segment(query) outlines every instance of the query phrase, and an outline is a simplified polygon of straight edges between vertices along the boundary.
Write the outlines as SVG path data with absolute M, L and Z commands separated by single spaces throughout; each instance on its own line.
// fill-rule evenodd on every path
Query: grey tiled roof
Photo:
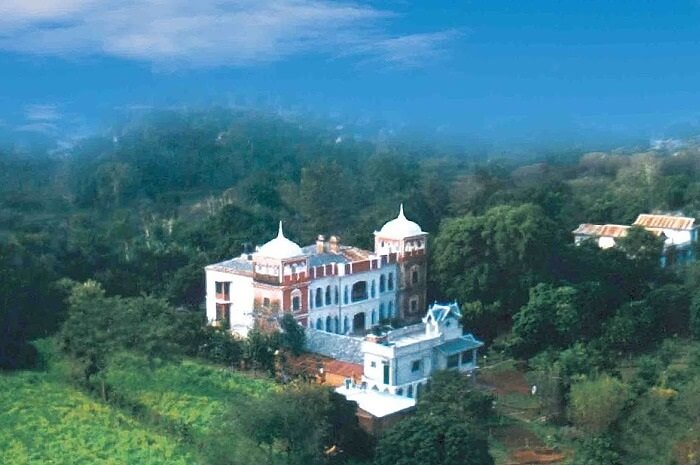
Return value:
M 230 260 L 229 260 L 210 265 L 206 268 L 217 268 L 231 271 L 246 272 L 253 272 L 253 266 L 251 262 L 242 258 L 235 258 Z

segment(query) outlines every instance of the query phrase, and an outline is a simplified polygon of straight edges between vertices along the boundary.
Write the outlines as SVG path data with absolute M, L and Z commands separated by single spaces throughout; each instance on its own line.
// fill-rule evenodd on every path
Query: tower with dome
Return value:
M 338 237 L 318 235 L 316 243 L 302 247 L 286 237 L 280 221 L 277 236 L 250 253 L 206 267 L 206 310 L 209 323 L 224 326 L 244 338 L 252 328 L 271 329 L 276 327 L 282 315 L 289 312 L 303 326 L 337 334 L 363 334 L 375 325 L 392 320 L 416 321 L 421 317 L 426 304 L 427 236 L 416 223 L 406 219 L 402 205 L 396 218 L 387 222 L 375 235 L 374 252 L 343 244 Z

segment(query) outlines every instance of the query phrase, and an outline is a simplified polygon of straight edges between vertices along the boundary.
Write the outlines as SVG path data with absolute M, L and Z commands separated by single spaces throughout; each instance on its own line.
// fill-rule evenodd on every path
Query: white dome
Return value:
M 403 204 L 401 204 L 398 217 L 386 223 L 379 232 L 379 235 L 392 238 L 401 238 L 419 235 L 424 233 L 418 224 L 407 219 L 404 215 L 403 208 Z
M 280 221 L 278 233 L 277 237 L 263 245 L 258 251 L 258 255 L 271 258 L 282 259 L 303 255 L 303 252 L 299 245 L 285 237 L 282 228 L 282 222 Z

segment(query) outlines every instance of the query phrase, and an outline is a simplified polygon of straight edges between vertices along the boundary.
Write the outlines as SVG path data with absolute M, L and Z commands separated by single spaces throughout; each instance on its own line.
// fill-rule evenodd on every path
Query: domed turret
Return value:
M 396 218 L 384 224 L 379 233 L 382 237 L 393 238 L 397 239 L 419 235 L 424 233 L 419 225 L 416 223 L 407 219 L 404 214 L 403 205 L 401 203 L 399 214 Z
M 282 223 L 280 220 L 278 233 L 277 237 L 263 245 L 258 251 L 259 256 L 277 259 L 286 259 L 303 255 L 303 252 L 299 245 L 285 237 L 283 233 Z

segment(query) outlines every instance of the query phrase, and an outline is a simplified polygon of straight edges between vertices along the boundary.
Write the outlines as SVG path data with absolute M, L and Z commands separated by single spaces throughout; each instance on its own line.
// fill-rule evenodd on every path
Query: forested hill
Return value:
M 116 126 L 105 134 L 86 139 L 65 153 L 48 156 L 18 154 L 6 149 L 0 156 L 0 236 L 3 242 L 3 266 L 15 270 L 12 280 L 4 282 L 8 309 L 21 309 L 25 319 L 38 312 L 34 325 L 51 330 L 61 299 L 44 295 L 58 292 L 52 282 L 64 277 L 79 281 L 98 279 L 110 294 L 133 295 L 152 293 L 168 297 L 174 304 L 196 306 L 202 298 L 201 265 L 239 254 L 246 242 L 260 243 L 272 236 L 276 222 L 282 218 L 288 235 L 302 243 L 312 242 L 317 234 L 337 234 L 347 243 L 371 246 L 371 232 L 396 215 L 398 203 L 404 202 L 408 216 L 436 237 L 441 220 L 467 214 L 482 215 L 492 206 L 534 204 L 560 245 L 569 242 L 569 231 L 580 222 L 630 222 L 640 211 L 681 210 L 691 216 L 700 209 L 699 152 L 691 146 L 672 154 L 661 152 L 633 154 L 592 153 L 577 157 L 549 157 L 531 164 L 509 160 L 477 162 L 468 153 L 430 149 L 429 145 L 355 139 L 350 128 L 247 111 L 214 110 L 205 112 L 161 112 Z M 443 297 L 450 283 L 434 282 L 432 294 Z M 33 289 L 30 296 L 12 289 Z M 26 299 L 50 302 L 39 306 Z
M 184 354 L 229 364 L 254 363 L 270 368 L 273 336 L 253 338 L 244 344 L 203 325 L 204 265 L 239 255 L 244 249 L 271 239 L 281 218 L 287 235 L 299 243 L 311 243 L 317 234 L 340 235 L 342 242 L 371 248 L 372 232 L 396 215 L 402 202 L 407 215 L 430 233 L 429 299 L 458 300 L 462 309 L 464 326 L 487 342 L 491 354 L 528 361 L 531 375 L 548 381 L 540 409 L 549 419 L 575 427 L 571 436 L 561 443 L 577 449 L 584 463 L 658 464 L 657 456 L 697 445 L 697 415 L 683 406 L 699 403 L 700 264 L 660 269 L 660 239 L 635 228 L 613 249 L 573 245 L 571 231 L 582 222 L 630 224 L 639 213 L 661 211 L 700 217 L 700 145 L 692 141 L 643 152 L 625 151 L 543 156 L 533 161 L 483 160 L 466 153 L 406 142 L 355 138 L 349 128 L 251 112 L 210 111 L 154 114 L 83 141 L 68 151 L 43 156 L 14 150 L 0 150 L 0 368 L 9 370 L 36 366 L 37 352 L 28 341 L 52 335 L 82 389 L 108 399 L 113 354 L 125 350 L 147 355 Z M 674 425 L 660 434 L 646 427 L 661 415 Z M 630 444 L 654 444 L 645 449 Z
M 700 208 L 700 157 L 694 145 L 678 148 L 676 152 L 568 154 L 527 163 L 504 160 L 478 162 L 466 152 L 431 149 L 429 145 L 365 140 L 353 137 L 351 128 L 248 111 L 215 110 L 203 112 L 160 112 L 114 127 L 104 134 L 86 139 L 68 151 L 49 156 L 20 154 L 7 149 L 0 154 L 0 235 L 2 250 L 4 312 L 22 314 L 30 333 L 54 330 L 61 304 L 60 287 L 53 284 L 63 277 L 78 281 L 97 279 L 110 294 L 131 295 L 150 293 L 166 297 L 174 304 L 197 307 L 203 297 L 201 268 L 204 264 L 239 254 L 244 246 L 262 242 L 273 235 L 277 220 L 283 219 L 288 235 L 300 243 L 311 243 L 317 234 L 338 234 L 344 242 L 369 247 L 373 231 L 395 215 L 400 202 L 405 203 L 407 215 L 438 239 L 439 223 L 449 217 L 486 214 L 491 207 L 530 205 L 510 220 L 525 225 L 536 220 L 538 232 L 548 234 L 544 248 L 559 255 L 570 240 L 569 231 L 580 222 L 630 222 L 641 211 L 681 210 L 692 217 Z M 446 276 L 431 283 L 433 296 L 475 299 L 479 295 L 451 294 L 454 287 Z M 525 234 L 513 231 L 507 242 Z M 543 268 L 551 263 L 535 260 Z M 436 277 L 445 263 L 438 263 Z

